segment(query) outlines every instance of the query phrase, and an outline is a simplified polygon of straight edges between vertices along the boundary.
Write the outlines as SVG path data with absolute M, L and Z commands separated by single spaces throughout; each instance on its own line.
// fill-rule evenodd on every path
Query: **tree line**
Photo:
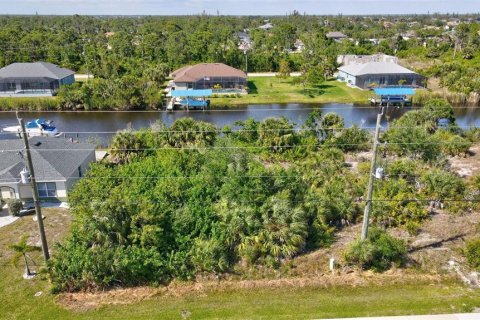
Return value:
M 303 76 L 296 79 L 304 84 L 321 81 L 333 75 L 337 67 L 336 56 L 343 54 L 353 54 L 362 55 L 380 53 L 395 55 L 413 62 L 413 68 L 429 77 L 439 78 L 440 85 L 462 96 L 463 102 L 469 99 L 479 101 L 478 55 L 480 43 L 480 24 L 470 16 L 459 16 L 462 22 L 450 30 L 445 30 L 446 22 L 454 16 L 444 15 L 371 17 L 315 16 L 303 15 L 296 12 L 284 17 L 233 17 L 200 15 L 184 17 L 97 17 L 85 16 L 51 17 L 36 16 L 32 17 L 0 16 L 0 67 L 16 62 L 48 61 L 81 73 L 92 73 L 98 79 L 84 89 L 65 89 L 60 93 L 63 97 L 62 108 L 91 107 L 93 102 L 84 97 L 86 91 L 100 95 L 105 87 L 112 91 L 108 103 L 123 109 L 146 108 L 161 103 L 155 93 L 170 72 L 185 65 L 206 62 L 222 62 L 237 68 L 251 72 L 278 72 L 284 77 L 294 71 L 301 72 Z M 252 45 L 245 50 L 240 45 L 239 32 L 247 31 Z M 330 31 L 342 31 L 348 38 L 341 41 L 335 41 L 325 36 Z M 295 43 L 300 39 L 305 46 L 301 51 L 295 51 Z M 268 21 L 274 25 L 269 31 L 258 28 Z M 123 92 L 126 85 L 134 90 Z M 94 101 L 100 105 L 106 101 Z

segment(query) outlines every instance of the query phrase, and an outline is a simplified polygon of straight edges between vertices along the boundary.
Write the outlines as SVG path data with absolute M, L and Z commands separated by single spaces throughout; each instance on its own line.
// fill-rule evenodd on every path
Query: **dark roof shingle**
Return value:
M 38 181 L 46 181 L 65 180 L 72 176 L 86 159 L 93 156 L 94 160 L 95 145 L 87 143 L 73 143 L 67 140 L 57 138 L 37 137 L 33 137 L 29 139 L 33 163 L 36 177 Z M 23 142 L 20 138 L 13 140 L 0 140 L 0 182 L 14 182 L 20 179 L 20 172 L 24 167 L 24 161 L 18 153 L 24 150 Z

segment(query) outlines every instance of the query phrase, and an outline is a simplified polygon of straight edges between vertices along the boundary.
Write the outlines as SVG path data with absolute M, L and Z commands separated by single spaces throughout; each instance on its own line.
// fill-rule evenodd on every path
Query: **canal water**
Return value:
M 134 129 L 140 129 L 148 126 L 157 121 L 161 121 L 168 125 L 183 117 L 191 117 L 195 119 L 209 122 L 220 128 L 226 125 L 234 126 L 234 122 L 253 118 L 259 121 L 269 117 L 285 117 L 294 123 L 298 127 L 302 125 L 309 113 L 316 109 L 321 109 L 324 113 L 334 112 L 343 117 L 346 126 L 357 125 L 366 128 L 371 128 L 375 125 L 378 108 L 367 105 L 338 104 L 311 105 L 307 104 L 272 104 L 268 105 L 251 105 L 221 110 L 197 111 L 185 111 L 181 110 L 171 112 L 159 111 L 115 112 L 117 111 L 93 112 L 76 111 L 72 112 L 21 112 L 20 116 L 28 121 L 38 118 L 51 119 L 60 132 L 65 132 L 67 137 L 79 137 L 82 141 L 89 137 L 98 139 L 106 143 L 114 132 L 130 127 Z M 454 107 L 458 125 L 462 127 L 480 126 L 480 108 L 464 107 Z M 0 112 L 0 128 L 17 124 L 15 112 Z M 384 125 L 388 125 L 389 121 L 399 117 L 411 108 L 402 109 L 391 107 L 384 120 Z M 1 134 L 0 138 L 7 138 L 12 135 Z

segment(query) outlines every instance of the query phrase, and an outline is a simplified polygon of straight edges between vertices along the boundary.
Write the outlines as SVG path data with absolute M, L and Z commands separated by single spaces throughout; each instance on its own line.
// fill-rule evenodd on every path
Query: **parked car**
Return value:
M 26 206 L 24 206 L 24 208 L 20 210 L 19 215 L 20 217 L 24 216 L 31 215 L 35 214 L 35 207 L 30 205 Z

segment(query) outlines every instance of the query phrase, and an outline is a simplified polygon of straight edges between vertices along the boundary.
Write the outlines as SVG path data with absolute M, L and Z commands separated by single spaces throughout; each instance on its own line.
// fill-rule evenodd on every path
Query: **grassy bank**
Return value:
M 252 104 L 263 104 L 276 103 L 280 104 L 293 103 L 367 103 L 368 95 L 368 91 L 364 91 L 348 87 L 345 83 L 342 83 L 335 80 L 330 80 L 316 86 L 307 86 L 305 90 L 302 85 L 293 83 L 293 78 L 289 78 L 284 80 L 273 77 L 250 77 L 249 84 L 250 93 L 244 96 L 232 98 L 211 98 L 212 106 L 222 106 Z
M 340 82 L 334 80 L 330 80 L 316 86 L 308 86 L 304 89 L 302 85 L 293 83 L 293 78 L 289 78 L 284 80 L 273 77 L 250 77 L 249 82 L 250 94 L 238 97 L 211 97 L 212 107 L 227 106 L 233 106 L 251 104 L 265 104 L 276 103 L 280 104 L 293 103 L 367 103 L 369 92 L 351 88 Z M 10 111 L 14 110 L 33 111 L 60 110 L 60 103 L 58 97 L 19 97 L 17 98 L 0 98 L 0 111 Z
M 479 304 L 480 292 L 470 290 L 457 283 L 447 282 L 433 285 L 428 283 L 362 287 L 338 287 L 325 289 L 320 287 L 261 289 L 257 288 L 208 293 L 198 292 L 179 297 L 161 295 L 127 305 L 112 298 L 111 304 L 90 310 L 87 304 L 85 309 L 68 310 L 56 302 L 56 297 L 49 293 L 49 283 L 45 280 L 38 279 L 27 281 L 20 278 L 21 270 L 8 267 L 3 269 L 4 276 L 0 279 L 0 313 L 4 319 L 182 319 L 182 314 L 189 315 L 188 319 L 302 319 L 386 315 L 429 314 L 460 312 L 469 312 Z M 43 292 L 41 296 L 35 297 L 36 292 Z
M 9 97 L 0 97 L 0 111 L 10 111 L 14 110 L 31 111 L 36 111 L 55 110 L 59 109 L 59 100 L 55 97 L 17 97 L 13 98 Z
M 21 276 L 23 269 L 21 265 L 14 267 L 7 264 L 11 254 L 7 246 L 15 242 L 25 234 L 30 235 L 32 244 L 38 242 L 36 226 L 31 216 L 21 218 L 14 223 L 0 230 L 0 259 L 2 267 L 2 277 L 0 277 L 0 318 L 7 319 L 182 319 L 182 312 L 186 319 L 301 319 L 360 316 L 467 312 L 480 305 L 480 290 L 473 291 L 456 282 L 449 280 L 443 282 L 424 280 L 399 284 L 395 282 L 383 285 L 376 284 L 372 285 L 326 287 L 314 284 L 301 287 L 258 287 L 218 290 L 204 290 L 200 287 L 192 287 L 178 295 L 173 288 L 170 294 L 154 294 L 145 299 L 136 297 L 135 290 L 122 297 L 116 295 L 105 304 L 95 309 L 86 302 L 82 308 L 74 299 L 62 299 L 63 304 L 58 303 L 58 297 L 50 293 L 50 283 L 40 276 L 33 280 L 23 280 Z M 65 209 L 44 209 L 45 227 L 51 249 L 67 233 L 71 217 Z M 41 254 L 35 254 L 34 260 L 41 263 Z M 39 292 L 43 292 L 39 297 L 34 296 Z M 65 306 L 76 307 L 66 310 Z M 134 301 L 130 304 L 122 303 Z

